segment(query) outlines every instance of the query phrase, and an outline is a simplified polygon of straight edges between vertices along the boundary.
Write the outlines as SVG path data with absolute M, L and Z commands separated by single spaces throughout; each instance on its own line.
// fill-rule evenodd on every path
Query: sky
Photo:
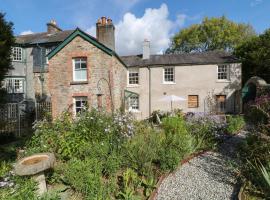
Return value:
M 36 33 L 46 31 L 46 23 L 52 19 L 56 20 L 58 26 L 64 30 L 74 29 L 78 27 L 92 35 L 95 36 L 95 26 L 97 19 L 102 16 L 106 16 L 112 19 L 116 29 L 116 51 L 121 55 L 139 54 L 142 53 L 142 41 L 147 38 L 151 43 L 151 53 L 154 54 L 164 52 L 170 43 L 170 38 L 178 31 L 195 23 L 200 23 L 204 17 L 219 17 L 223 15 L 236 22 L 247 23 L 251 24 L 257 33 L 262 33 L 265 29 L 270 28 L 270 0 L 166 0 L 75 0 L 0 0 L 0 12 L 6 13 L 6 20 L 14 22 L 14 32 L 16 35 Z

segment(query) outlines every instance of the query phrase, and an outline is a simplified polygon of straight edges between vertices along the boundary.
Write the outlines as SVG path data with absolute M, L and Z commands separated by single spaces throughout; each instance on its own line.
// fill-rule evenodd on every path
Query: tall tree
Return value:
M 12 46 L 14 45 L 15 41 L 15 39 L 13 35 L 13 23 L 11 22 L 7 22 L 4 17 L 4 13 L 0 13 L 0 102 L 3 101 L 4 91 L 2 88 L 2 82 L 4 78 L 4 77 L 11 68 L 12 70 L 11 60 Z
M 235 50 L 234 54 L 240 59 L 242 63 L 243 83 L 245 83 L 250 77 L 254 76 L 258 76 L 264 79 L 269 83 L 270 83 L 270 29 L 268 29 L 262 34 L 258 36 L 255 36 L 251 38 L 237 47 Z
M 202 22 L 203 23 L 193 25 L 187 28 L 180 30 L 172 39 L 172 43 L 165 53 L 201 52 L 217 50 L 233 51 L 234 48 L 250 37 L 255 35 L 255 31 L 250 25 L 241 23 L 236 23 L 227 19 L 225 16 L 217 18 L 209 18 L 205 17 Z

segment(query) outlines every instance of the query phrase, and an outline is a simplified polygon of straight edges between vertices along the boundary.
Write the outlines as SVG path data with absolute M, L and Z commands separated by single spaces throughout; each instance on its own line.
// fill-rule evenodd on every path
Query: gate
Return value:
M 16 135 L 19 136 L 22 134 L 28 133 L 27 132 L 31 126 L 32 121 L 30 115 L 26 111 L 26 104 L 20 103 L 9 103 L 1 105 L 0 106 L 0 134 L 9 134 L 11 133 Z

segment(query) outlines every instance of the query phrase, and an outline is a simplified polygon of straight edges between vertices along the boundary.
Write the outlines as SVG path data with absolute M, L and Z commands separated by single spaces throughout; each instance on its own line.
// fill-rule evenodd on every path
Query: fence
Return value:
M 33 122 L 36 120 L 36 121 L 41 120 L 44 118 L 45 114 L 51 112 L 51 103 L 49 102 L 44 102 L 36 103 L 35 108 L 36 109 L 30 108 L 28 107 L 30 107 L 27 102 L 23 102 L 25 103 L 10 103 L 2 105 L 0 105 L 0 134 L 9 134 L 11 133 L 21 137 L 22 134 L 26 134 L 31 130 Z

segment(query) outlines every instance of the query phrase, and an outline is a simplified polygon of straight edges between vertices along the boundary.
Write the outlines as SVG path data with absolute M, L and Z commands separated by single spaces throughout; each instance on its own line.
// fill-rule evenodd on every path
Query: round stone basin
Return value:
M 15 166 L 15 172 L 16 174 L 21 176 L 28 175 L 33 175 L 46 170 L 50 168 L 53 168 L 55 162 L 55 158 L 54 154 L 50 153 L 39 153 L 41 154 L 36 154 L 23 158 L 16 163 Z
M 21 161 L 21 164 L 24 165 L 31 165 L 36 164 L 43 161 L 50 158 L 48 157 L 50 156 L 44 155 L 37 155 L 35 156 L 31 156 L 26 158 Z

